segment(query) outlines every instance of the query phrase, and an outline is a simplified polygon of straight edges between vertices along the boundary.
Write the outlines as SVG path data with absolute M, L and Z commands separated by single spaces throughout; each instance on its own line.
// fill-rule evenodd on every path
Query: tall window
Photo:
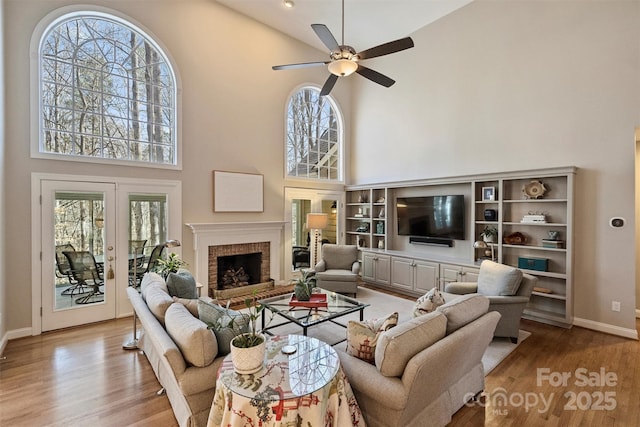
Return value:
M 286 156 L 287 176 L 292 177 L 310 178 L 320 180 L 342 181 L 342 147 L 343 133 L 342 118 L 334 101 L 328 96 L 320 97 L 320 89 L 313 87 L 303 87 L 295 92 L 290 98 L 287 108 Z
M 175 75 L 167 59 L 156 43 L 141 31 L 122 19 L 100 12 L 76 12 L 59 18 L 45 30 L 40 41 L 38 56 L 39 64 L 40 119 L 39 152 L 84 158 L 131 161 L 160 165 L 177 165 L 176 116 L 176 92 Z

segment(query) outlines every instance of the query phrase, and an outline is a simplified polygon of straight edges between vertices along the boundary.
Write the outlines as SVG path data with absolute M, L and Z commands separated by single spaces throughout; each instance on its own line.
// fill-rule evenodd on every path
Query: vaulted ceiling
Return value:
M 469 4 L 472 0 L 345 0 L 344 24 L 345 22 L 344 42 L 359 51 L 393 40 L 408 36 L 412 33 L 459 8 Z M 290 8 L 284 7 L 284 0 L 215 0 L 226 6 L 323 51 L 327 50 L 309 26 L 315 23 L 324 24 L 331 30 L 338 42 L 342 43 L 341 17 L 342 7 L 341 0 L 293 0 L 295 6 Z

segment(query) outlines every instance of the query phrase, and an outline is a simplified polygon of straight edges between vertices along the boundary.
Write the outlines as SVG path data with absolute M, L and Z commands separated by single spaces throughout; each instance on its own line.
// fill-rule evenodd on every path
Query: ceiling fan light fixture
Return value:
M 354 73 L 358 68 L 357 63 L 352 60 L 346 59 L 339 59 L 331 62 L 328 66 L 328 71 L 337 76 L 348 76 Z

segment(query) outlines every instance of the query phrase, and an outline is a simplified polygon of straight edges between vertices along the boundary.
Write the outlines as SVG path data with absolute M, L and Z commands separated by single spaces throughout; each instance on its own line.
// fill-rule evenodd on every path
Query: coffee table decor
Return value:
M 292 294 L 289 302 L 289 306 L 294 307 L 319 308 L 324 308 L 328 307 L 327 294 L 323 293 L 315 293 L 311 295 L 309 301 L 299 301 L 295 294 Z

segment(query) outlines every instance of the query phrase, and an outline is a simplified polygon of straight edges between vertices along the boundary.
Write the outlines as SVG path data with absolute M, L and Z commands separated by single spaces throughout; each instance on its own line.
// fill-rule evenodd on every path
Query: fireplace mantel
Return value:
M 208 255 L 210 246 L 238 244 L 260 242 L 270 242 L 270 277 L 276 281 L 280 280 L 281 264 L 280 260 L 282 236 L 285 223 L 280 221 L 264 221 L 262 222 L 237 222 L 215 223 L 190 223 L 184 224 L 191 229 L 194 237 L 193 242 L 193 248 L 195 252 L 195 274 L 197 282 L 208 285 Z

